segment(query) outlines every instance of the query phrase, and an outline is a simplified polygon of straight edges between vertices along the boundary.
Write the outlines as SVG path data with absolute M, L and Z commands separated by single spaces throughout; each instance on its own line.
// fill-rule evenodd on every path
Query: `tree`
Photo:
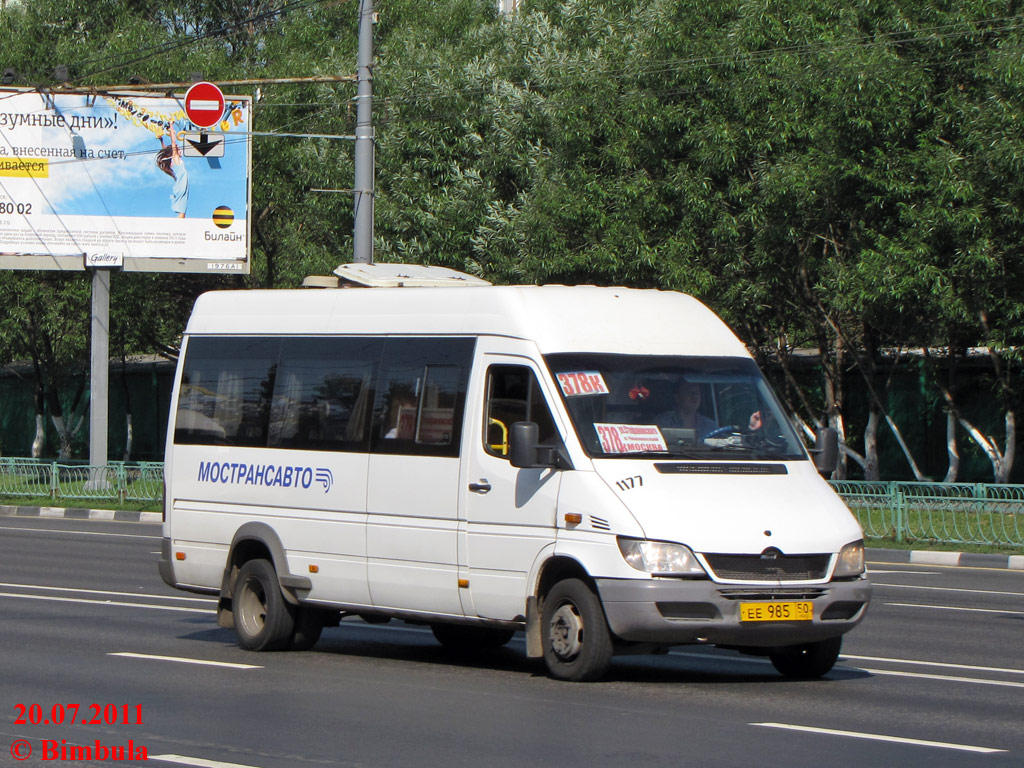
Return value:
M 41 278 L 17 272 L 0 272 L 0 296 L 6 310 L 0 323 L 0 333 L 6 341 L 13 359 L 26 358 L 32 362 L 36 411 L 36 433 L 30 451 L 34 458 L 42 455 L 45 439 L 44 415 L 48 412 L 59 439 L 59 457 L 71 458 L 74 441 L 84 423 L 84 380 L 78 376 L 71 398 L 66 400 L 67 385 L 81 369 L 81 362 L 86 355 L 86 330 L 89 316 L 88 282 L 81 275 L 70 276 L 51 272 Z
M 996 479 L 1008 479 L 1014 465 L 1022 360 L 1024 193 L 1021 188 L 1022 28 L 1012 1 L 964 0 L 939 6 L 921 1 L 659 0 L 529 0 L 515 14 L 499 15 L 492 0 L 398 0 L 380 4 L 374 79 L 377 140 L 376 249 L 378 260 L 441 263 L 501 282 L 589 282 L 689 291 L 722 314 L 763 363 L 772 365 L 792 414 L 806 427 L 831 424 L 843 434 L 848 474 L 926 476 L 918 418 L 899 411 L 896 381 L 921 369 L 931 397 L 946 407 L 947 480 L 984 455 Z M 56 59 L 67 63 L 73 82 L 99 84 L 136 75 L 156 81 L 178 80 L 197 70 L 210 79 L 350 74 L 355 69 L 356 3 L 312 0 L 185 2 L 170 8 L 142 0 L 81 0 L 40 0 L 0 11 L 0 36 L 25 83 L 42 84 Z M 293 287 L 307 274 L 329 272 L 352 251 L 352 146 L 343 140 L 297 138 L 294 134 L 350 135 L 354 129 L 351 85 L 319 84 L 268 85 L 258 93 L 259 130 L 279 134 L 254 141 L 251 277 L 241 281 L 116 276 L 135 314 L 115 322 L 121 351 L 173 351 L 187 308 L 201 289 L 216 286 Z M 989 364 L 984 377 L 998 418 L 973 411 L 962 371 L 980 348 Z M 811 349 L 821 362 L 814 381 L 797 369 L 797 351 Z

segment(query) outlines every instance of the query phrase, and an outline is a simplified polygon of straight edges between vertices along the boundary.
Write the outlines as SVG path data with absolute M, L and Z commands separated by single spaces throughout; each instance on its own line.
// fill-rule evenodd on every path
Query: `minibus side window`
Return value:
M 382 348 L 382 340 L 361 338 L 298 338 L 284 340 L 277 372 L 268 435 L 269 447 L 311 450 L 367 451 L 368 446 L 368 428 L 373 378 Z
M 274 387 L 280 344 L 278 339 L 245 337 L 227 338 L 193 338 L 188 343 L 177 409 L 174 440 L 179 444 L 211 444 L 259 447 L 266 445 L 271 396 Z
M 551 443 L 557 435 L 552 416 L 544 399 L 533 371 L 526 366 L 506 365 L 495 365 L 488 368 L 485 410 L 485 430 L 484 443 L 485 451 L 493 456 L 504 457 L 508 455 L 508 435 L 511 425 L 518 421 L 532 421 L 539 426 L 539 443 Z
M 475 340 L 455 338 L 390 338 L 385 342 L 380 374 L 374 399 L 371 451 L 378 453 L 458 457 L 465 405 L 466 389 Z

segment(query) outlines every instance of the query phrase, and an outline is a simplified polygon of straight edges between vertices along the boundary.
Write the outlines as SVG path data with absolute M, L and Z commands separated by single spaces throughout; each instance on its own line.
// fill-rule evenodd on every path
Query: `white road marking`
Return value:
M 975 608 L 952 606 L 948 606 L 921 604 L 912 604 L 888 602 L 884 604 L 888 606 L 911 608 L 920 608 L 955 611 L 1016 615 L 1024 615 L 1024 611 L 1018 611 L 995 609 Z
M 762 723 L 750 723 L 750 725 L 764 727 L 860 739 L 905 744 L 909 745 L 934 747 L 960 751 L 980 753 L 988 753 L 1007 752 L 1003 749 L 925 740 L 868 733 L 768 722 Z
M 939 572 L 931 571 L 920 571 L 898 570 L 877 570 L 869 567 L 868 571 L 869 575 L 886 574 L 894 574 L 925 575 L 939 575 Z
M 960 669 L 964 670 L 1024 675 L 1024 669 L 1006 668 L 968 665 L 940 662 L 906 659 L 851 655 L 843 654 L 839 659 L 858 661 L 893 663 L 944 668 Z
M 27 527 L 6 526 L 0 525 L 5 532 L 49 533 L 70 534 L 88 536 L 101 536 L 130 538 L 161 539 L 161 536 L 93 531 L 85 531 L 41 528 Z
M 1024 688 L 1024 683 L 1018 682 L 965 677 L 906 672 L 859 667 L 860 671 L 867 672 L 875 675 L 927 679 L 948 682 L 956 682 L 1005 687 Z
M 134 653 L 130 652 L 111 652 L 106 655 L 110 656 L 172 662 L 188 664 L 239 669 L 264 669 L 262 666 L 239 663 L 222 662 L 207 660 L 188 658 Z
M 147 760 L 156 760 L 183 765 L 194 766 L 198 768 L 258 768 L 258 767 L 226 762 L 201 759 L 203 758 L 188 757 L 171 754 L 164 755 L 149 755 Z
M 124 596 L 146 598 L 150 599 L 195 602 L 206 604 L 211 604 L 215 598 L 194 598 L 114 591 L 94 590 L 75 588 L 0 582 L 0 587 L 20 588 L 47 591 Z
M 78 598 L 65 598 L 43 595 L 31 595 L 15 593 L 0 592 L 0 597 L 4 597 L 42 601 L 46 601 L 121 607 L 145 608 L 159 610 L 208 614 L 216 614 L 216 609 L 202 609 L 172 606 L 154 605 L 143 603 L 122 602 L 106 600 L 90 600 Z
M 863 667 L 837 667 L 832 671 L 864 672 L 880 676 L 889 676 L 913 678 L 951 682 L 1008 687 L 1024 687 L 1024 683 L 980 678 L 887 670 Z M 1024 670 L 982 667 L 892 658 L 851 656 L 843 654 L 839 659 L 854 660 L 868 660 L 886 663 L 920 665 L 995 673 L 1024 674 Z M 772 664 L 768 659 L 753 657 L 729 657 L 710 654 L 679 651 L 670 651 L 668 655 L 709 660 L 714 660 L 745 663 L 766 666 Z
M 896 584 L 879 583 L 873 582 L 872 587 L 881 587 L 936 591 L 993 595 L 1017 597 L 1024 597 L 1024 593 L 1020 592 L 1014 592 L 986 590 L 961 588 Z

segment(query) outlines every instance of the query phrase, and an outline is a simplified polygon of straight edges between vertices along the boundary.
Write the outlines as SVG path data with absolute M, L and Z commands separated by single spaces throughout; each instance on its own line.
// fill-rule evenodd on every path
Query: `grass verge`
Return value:
M 122 502 L 115 499 L 104 498 L 90 499 L 78 499 L 52 498 L 48 496 L 29 497 L 23 496 L 0 496 L 0 505 L 10 506 L 73 508 L 102 509 L 161 513 L 161 502 L 126 500 Z

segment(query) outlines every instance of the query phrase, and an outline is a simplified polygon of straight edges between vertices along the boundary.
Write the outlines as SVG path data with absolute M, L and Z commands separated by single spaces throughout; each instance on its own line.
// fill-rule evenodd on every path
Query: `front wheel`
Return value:
M 295 617 L 294 630 L 288 646 L 288 650 L 305 651 L 314 647 L 318 641 L 324 627 L 324 613 L 320 609 L 308 606 L 300 606 L 296 611 Z
M 832 669 L 839 656 L 842 642 L 842 636 L 816 642 L 781 648 L 770 653 L 769 657 L 774 667 L 785 677 L 799 679 L 810 679 L 822 677 Z
M 290 644 L 295 628 L 295 610 L 283 597 L 273 565 L 265 559 L 247 561 L 241 568 L 237 578 L 232 601 L 235 629 L 239 644 L 243 649 L 257 651 L 270 651 L 283 650 Z
M 588 585 L 579 579 L 566 579 L 556 584 L 545 596 L 542 609 L 543 655 L 549 673 L 555 678 L 577 682 L 598 680 L 604 676 L 610 666 L 613 650 L 610 632 L 598 597 Z

